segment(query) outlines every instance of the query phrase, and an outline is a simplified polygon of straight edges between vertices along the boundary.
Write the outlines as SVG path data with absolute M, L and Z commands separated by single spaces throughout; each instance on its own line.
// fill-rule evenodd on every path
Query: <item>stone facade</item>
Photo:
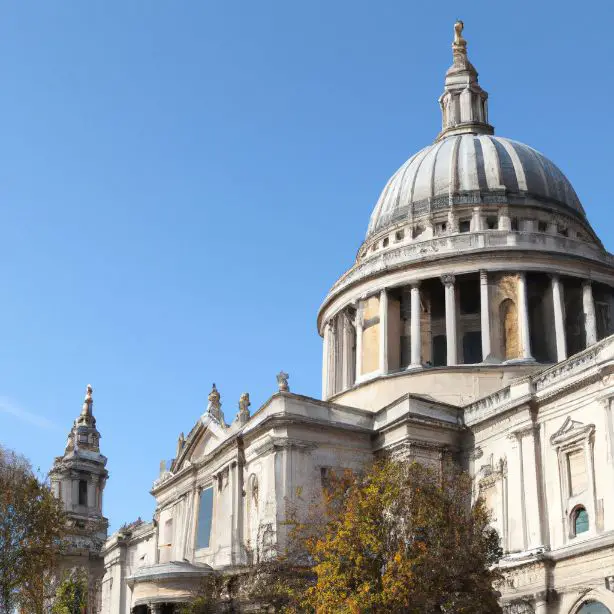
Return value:
M 496 136 L 488 118 L 487 94 L 478 83 L 459 21 L 455 26 L 452 61 L 441 98 L 442 129 L 435 142 L 411 158 L 388 182 L 374 210 L 367 235 L 352 267 L 333 285 L 318 313 L 318 329 L 323 339 L 322 401 L 290 392 L 286 373 L 278 376 L 279 390 L 250 416 L 248 395 L 241 396 L 236 420 L 226 424 L 219 392 L 214 384 L 207 407 L 187 436 L 178 438 L 177 453 L 169 467 L 165 462 L 151 492 L 157 502 L 153 521 L 125 526 L 104 543 L 103 613 L 168 612 L 188 598 L 201 577 L 216 571 L 238 571 L 268 556 L 284 542 L 285 520 L 293 500 L 318 497 L 329 469 L 358 468 L 382 452 L 397 451 L 431 466 L 455 461 L 473 475 L 475 496 L 484 496 L 501 539 L 505 578 L 500 597 L 506 613 L 599 614 L 614 612 L 614 320 L 614 259 L 600 243 L 571 184 L 552 162 L 526 145 Z

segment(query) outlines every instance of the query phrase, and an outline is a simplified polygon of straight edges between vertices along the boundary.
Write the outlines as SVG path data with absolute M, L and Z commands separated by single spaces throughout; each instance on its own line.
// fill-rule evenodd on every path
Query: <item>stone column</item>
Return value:
M 361 301 L 359 300 L 356 307 L 356 321 L 355 325 L 356 333 L 356 361 L 355 374 L 356 382 L 358 382 L 362 375 L 362 353 L 363 331 L 363 318 Z
M 594 299 L 592 289 L 592 284 L 590 280 L 585 280 L 582 285 L 583 295 L 583 306 L 585 329 L 585 333 L 586 347 L 587 347 L 597 342 L 596 320 Z
M 489 304 L 489 293 L 487 272 L 483 269 L 480 273 L 480 293 L 481 315 L 481 332 L 482 354 L 482 361 L 484 362 L 491 353 L 490 317 Z
M 341 385 L 343 390 L 350 388 L 353 384 L 352 377 L 352 372 L 353 368 L 352 359 L 353 334 L 352 325 L 348 316 L 344 311 L 342 318 L 342 338 L 343 348 L 342 352 L 343 356 L 342 379 L 342 383 Z
M 520 272 L 518 279 L 518 324 L 522 349 L 522 358 L 532 360 L 530 339 L 528 305 L 526 283 L 526 276 L 525 272 Z
M 326 321 L 323 328 L 323 347 L 322 370 L 322 397 L 324 400 L 328 397 L 329 383 L 329 352 L 330 340 L 329 325 Z
M 563 361 L 567 358 L 564 320 L 563 297 L 563 289 L 558 275 L 551 275 L 551 285 L 554 316 L 555 336 L 557 356 L 557 362 Z
M 421 356 L 421 340 L 420 319 L 421 315 L 420 311 L 420 294 L 419 283 L 413 283 L 411 286 L 411 303 L 410 307 L 411 311 L 410 327 L 411 353 L 410 368 L 420 367 L 422 363 Z
M 447 365 L 452 366 L 457 364 L 457 334 L 456 311 L 455 279 L 454 275 L 442 275 L 442 280 L 445 287 L 445 308 L 446 330 L 447 352 Z
M 385 288 L 380 291 L 379 306 L 379 370 L 381 374 L 386 374 L 388 371 L 388 296 L 387 291 Z

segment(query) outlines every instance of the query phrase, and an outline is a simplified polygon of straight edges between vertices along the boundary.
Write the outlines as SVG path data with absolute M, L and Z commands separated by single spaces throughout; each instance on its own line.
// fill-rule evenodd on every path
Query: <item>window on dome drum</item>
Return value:
M 482 358 L 481 335 L 481 331 L 473 331 L 463 334 L 463 364 L 475 364 L 481 362 Z
M 538 231 L 542 233 L 548 232 L 547 231 L 547 222 L 543 221 L 538 221 Z
M 382 245 L 383 247 L 387 247 L 389 244 L 389 238 L 384 238 Z
M 78 491 L 78 505 L 87 505 L 87 480 L 79 480 Z
M 470 230 L 470 220 L 462 220 L 460 221 L 459 222 L 459 232 L 463 233 L 471 231 Z
M 497 229 L 498 225 L 498 220 L 496 216 L 488 216 L 486 219 L 486 225 L 487 229 L 492 230 Z
M 599 602 L 591 600 L 584 603 L 577 612 L 577 614 L 612 614 L 610 610 L 606 606 Z
M 574 528 L 574 535 L 577 535 L 589 531 L 589 519 L 587 511 L 582 507 L 575 509 L 573 516 Z
M 557 228 L 557 232 L 561 235 L 567 237 L 569 233 L 568 229 L 567 228 L 562 226 L 558 226 Z
M 397 241 L 401 241 L 404 237 L 404 230 L 400 230 L 396 232 L 395 236 L 395 240 Z
M 511 225 L 511 230 L 514 231 L 518 231 L 519 229 L 519 221 L 517 217 L 514 217 L 510 219 Z
M 198 519 L 197 538 L 196 548 L 208 548 L 210 543 L 210 537 L 212 522 L 213 494 L 213 488 L 209 487 L 201 491 L 199 505 Z
M 432 338 L 433 350 L 433 366 L 446 366 L 447 362 L 447 346 L 446 335 L 437 335 Z

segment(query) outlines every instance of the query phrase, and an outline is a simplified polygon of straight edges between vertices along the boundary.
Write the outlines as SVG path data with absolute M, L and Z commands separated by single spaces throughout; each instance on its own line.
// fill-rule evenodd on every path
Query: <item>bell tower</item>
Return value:
M 107 458 L 101 454 L 99 444 L 100 434 L 96 427 L 96 420 L 93 414 L 92 386 L 88 384 L 81 412 L 75 421 L 69 434 L 63 455 L 55 458 L 50 474 L 52 492 L 61 502 L 67 517 L 67 549 L 64 558 L 65 567 L 81 566 L 97 574 L 98 568 L 102 569 L 101 549 L 107 537 L 108 521 L 102 514 L 103 493 L 108 474 L 106 468 Z

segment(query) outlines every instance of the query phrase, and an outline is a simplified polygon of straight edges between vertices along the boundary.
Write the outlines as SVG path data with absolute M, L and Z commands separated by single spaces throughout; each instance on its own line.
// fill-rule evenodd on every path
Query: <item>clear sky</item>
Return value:
M 314 396 L 320 395 L 321 346 L 314 322 L 319 303 L 332 283 L 352 262 L 365 233 L 371 209 L 387 179 L 406 158 L 433 140 L 441 124 L 437 101 L 450 63 L 454 19 L 463 18 L 470 56 L 490 97 L 490 117 L 497 134 L 526 142 L 550 157 L 569 176 L 606 248 L 613 250 L 612 215 L 614 4 L 609 0 L 586 2 L 532 2 L 285 1 L 35 1 L 11 0 L 0 4 L 0 442 L 26 454 L 44 473 L 63 450 L 66 436 L 80 409 L 87 382 L 92 384 L 102 450 L 109 458 L 105 510 L 113 528 L 140 515 L 149 520 L 155 506 L 148 492 L 162 458 L 172 458 L 180 431 L 188 432 L 203 411 L 212 382 L 219 388 L 227 421 L 233 420 L 241 392 L 248 391 L 255 411 L 276 389 L 275 373 L 286 369 L 292 391 Z

